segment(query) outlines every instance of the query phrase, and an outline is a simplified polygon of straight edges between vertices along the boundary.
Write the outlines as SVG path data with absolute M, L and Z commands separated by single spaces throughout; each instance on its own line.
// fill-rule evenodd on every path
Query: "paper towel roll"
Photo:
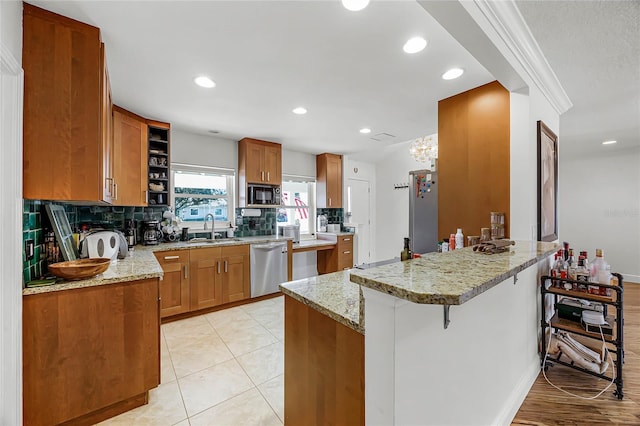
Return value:
M 261 216 L 261 210 L 259 209 L 242 209 L 241 212 L 241 216 L 246 217 L 257 217 Z

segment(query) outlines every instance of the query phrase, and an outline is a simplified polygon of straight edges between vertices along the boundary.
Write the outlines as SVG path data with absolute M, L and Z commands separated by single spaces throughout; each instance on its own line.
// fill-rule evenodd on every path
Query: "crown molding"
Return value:
M 558 113 L 562 114 L 570 109 L 573 105 L 557 77 L 540 48 L 518 8 L 516 2 L 512 0 L 504 1 L 480 0 L 474 0 L 473 3 L 484 17 L 516 61 L 532 81 L 539 89 Z

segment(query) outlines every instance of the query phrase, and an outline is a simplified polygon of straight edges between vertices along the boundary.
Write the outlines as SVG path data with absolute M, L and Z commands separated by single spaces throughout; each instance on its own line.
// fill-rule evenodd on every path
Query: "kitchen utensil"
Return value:
M 110 264 L 111 260 L 107 258 L 91 258 L 87 259 L 80 259 L 56 263 L 48 265 L 48 269 L 51 274 L 69 280 L 77 280 L 86 279 L 97 275 L 107 270 Z
M 479 252 L 486 254 L 493 254 L 505 252 L 509 250 L 509 246 L 515 245 L 515 241 L 505 240 L 489 240 L 481 243 L 473 247 L 473 250 Z
M 52 225 L 60 252 L 65 260 L 75 260 L 78 256 L 78 251 L 66 213 L 62 205 L 46 204 L 45 209 Z

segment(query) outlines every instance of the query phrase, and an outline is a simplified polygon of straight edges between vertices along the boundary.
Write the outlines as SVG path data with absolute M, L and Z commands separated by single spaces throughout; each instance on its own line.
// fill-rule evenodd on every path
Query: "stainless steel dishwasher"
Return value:
M 251 245 L 251 297 L 274 293 L 279 291 L 278 285 L 288 281 L 288 264 L 287 241 L 281 242 L 273 242 Z

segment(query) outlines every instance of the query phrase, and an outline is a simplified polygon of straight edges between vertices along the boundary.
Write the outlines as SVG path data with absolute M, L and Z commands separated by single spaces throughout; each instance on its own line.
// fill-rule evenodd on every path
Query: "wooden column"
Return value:
M 446 238 L 458 228 L 462 228 L 465 236 L 480 235 L 480 227 L 490 227 L 490 211 L 505 212 L 505 237 L 509 236 L 510 184 L 510 96 L 508 91 L 496 81 L 438 102 L 438 143 L 439 147 L 438 170 L 439 183 L 438 200 L 438 238 Z

